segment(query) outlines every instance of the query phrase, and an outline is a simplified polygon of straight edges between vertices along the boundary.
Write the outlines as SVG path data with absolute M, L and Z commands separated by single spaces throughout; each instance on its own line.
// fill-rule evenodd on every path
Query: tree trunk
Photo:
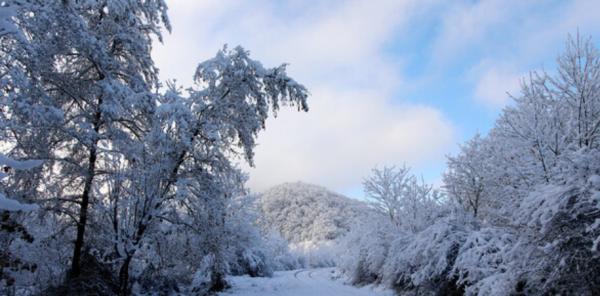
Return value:
M 81 269 L 80 267 L 81 255 L 84 244 L 84 237 L 87 220 L 87 213 L 92 185 L 94 176 L 96 159 L 97 159 L 96 144 L 95 142 L 90 150 L 88 170 L 88 175 L 84 185 L 84 190 L 82 195 L 80 212 L 79 219 L 77 226 L 77 235 L 74 247 L 70 277 L 75 278 L 79 276 Z
M 211 283 L 212 285 L 209 291 L 214 292 L 219 292 L 224 290 L 229 287 L 229 286 L 226 281 L 224 275 L 220 272 L 213 272 L 211 276 Z
M 132 256 L 127 256 L 129 257 L 126 257 L 120 269 L 119 274 L 119 295 L 122 296 L 128 296 L 130 291 L 129 290 L 129 266 L 132 259 Z
M 87 214 L 94 177 L 97 158 L 97 151 L 98 139 L 97 135 L 100 129 L 101 113 L 100 109 L 102 104 L 102 97 L 100 97 L 98 101 L 98 110 L 95 115 L 93 124 L 94 134 L 94 140 L 90 148 L 90 152 L 88 160 L 88 165 L 87 174 L 81 199 L 79 218 L 77 225 L 77 235 L 74 247 L 70 277 L 75 278 L 79 277 L 81 272 L 81 265 L 80 267 L 82 251 L 84 244 L 84 237 L 87 220 Z

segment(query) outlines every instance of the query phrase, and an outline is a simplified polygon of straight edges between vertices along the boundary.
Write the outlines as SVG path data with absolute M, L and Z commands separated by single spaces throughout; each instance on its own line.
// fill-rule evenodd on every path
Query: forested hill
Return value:
M 260 194 L 259 205 L 267 224 L 277 230 L 291 243 L 296 243 L 309 241 L 313 242 L 338 239 L 350 230 L 352 220 L 362 212 L 367 210 L 366 204 L 331 191 L 321 186 L 299 182 L 293 183 L 284 183 L 273 187 Z

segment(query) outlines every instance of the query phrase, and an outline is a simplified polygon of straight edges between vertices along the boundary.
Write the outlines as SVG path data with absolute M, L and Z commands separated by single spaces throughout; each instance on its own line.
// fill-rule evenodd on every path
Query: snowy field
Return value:
M 219 294 L 223 296 L 257 296 L 261 295 L 268 296 L 272 295 L 285 296 L 306 296 L 333 295 L 356 296 L 390 296 L 394 295 L 392 291 L 388 290 L 384 290 L 378 287 L 368 286 L 360 288 L 345 284 L 343 280 L 335 268 L 320 268 L 316 269 L 305 269 L 289 271 L 276 272 L 272 278 L 254 278 L 247 276 L 231 277 L 227 280 L 232 284 L 232 288 Z

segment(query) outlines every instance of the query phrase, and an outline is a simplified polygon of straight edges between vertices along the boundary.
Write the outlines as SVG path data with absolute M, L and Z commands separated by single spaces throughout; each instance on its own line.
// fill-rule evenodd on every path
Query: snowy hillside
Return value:
M 349 198 L 320 186 L 301 182 L 286 183 L 273 187 L 262 194 L 259 199 L 260 208 L 264 216 L 266 225 L 278 231 L 291 243 L 315 242 L 336 240 L 346 234 L 350 229 L 352 220 L 367 209 L 364 203 Z

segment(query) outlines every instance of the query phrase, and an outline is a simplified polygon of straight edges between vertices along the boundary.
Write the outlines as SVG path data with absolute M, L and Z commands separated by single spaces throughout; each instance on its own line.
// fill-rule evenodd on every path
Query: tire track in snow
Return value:
M 303 269 L 300 269 L 302 270 L 299 270 L 294 273 L 294 277 L 298 280 L 299 280 L 301 279 L 297 276 L 302 272 L 307 270 Z

